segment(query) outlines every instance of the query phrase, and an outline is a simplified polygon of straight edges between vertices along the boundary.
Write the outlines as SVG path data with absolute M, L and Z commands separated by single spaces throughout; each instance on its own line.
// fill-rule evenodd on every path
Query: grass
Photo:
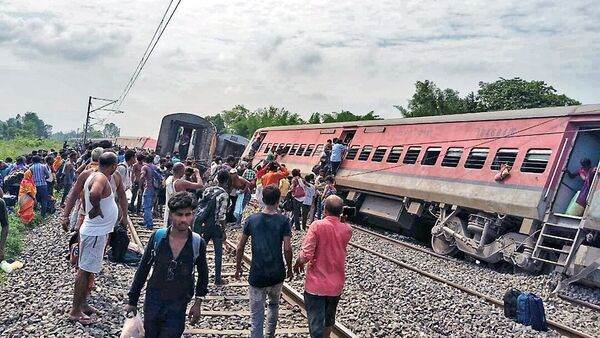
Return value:
M 15 214 L 9 214 L 9 230 L 6 243 L 5 252 L 5 259 L 16 258 L 21 253 L 23 248 L 27 230 L 32 229 L 39 225 L 43 219 L 38 213 L 35 217 L 29 224 L 23 224 L 19 217 Z M 6 281 L 6 274 L 0 270 L 0 285 Z
M 32 150 L 36 150 L 43 149 L 48 150 L 53 149 L 58 150 L 62 148 L 63 142 L 55 140 L 47 139 L 37 139 L 18 138 L 11 140 L 0 140 L 0 159 L 4 159 L 7 157 L 11 157 L 16 160 L 16 157 L 31 153 Z

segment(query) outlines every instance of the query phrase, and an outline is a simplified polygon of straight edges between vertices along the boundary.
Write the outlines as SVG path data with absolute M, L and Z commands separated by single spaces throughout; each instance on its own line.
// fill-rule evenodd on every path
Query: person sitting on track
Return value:
M 242 262 L 244 251 L 248 238 L 252 236 L 252 262 L 249 277 L 249 286 L 251 321 L 251 338 L 262 338 L 264 327 L 265 298 L 268 297 L 268 311 L 266 336 L 274 337 L 277 324 L 279 300 L 282 288 L 286 275 L 282 254 L 282 245 L 287 267 L 287 276 L 291 282 L 293 277 L 292 264 L 291 225 L 289 219 L 278 212 L 280 193 L 279 189 L 274 185 L 264 187 L 263 194 L 263 200 L 265 207 L 262 211 L 249 217 L 244 226 L 236 251 L 236 278 L 240 279 L 242 272 Z
M 124 309 L 126 313 L 137 313 L 137 304 L 143 287 L 147 280 L 151 268 L 153 268 L 146 290 L 144 306 L 144 329 L 146 338 L 163 337 L 181 337 L 185 328 L 185 312 L 188 304 L 195 294 L 195 299 L 188 316 L 192 325 L 200 319 L 202 298 L 208 293 L 208 268 L 206 254 L 206 243 L 201 237 L 190 230 L 194 217 L 194 211 L 197 203 L 193 194 L 185 191 L 174 193 L 168 202 L 171 216 L 171 226 L 167 229 L 159 229 L 152 234 L 147 245 L 140 264 L 137 270 L 128 295 L 128 303 Z M 198 277 L 194 286 L 194 268 L 198 271 Z
M 294 273 L 299 274 L 304 270 L 305 264 L 309 263 L 306 274 L 304 297 L 309 325 L 309 331 L 312 338 L 318 338 L 329 337 L 331 329 L 335 322 L 335 313 L 345 282 L 345 264 L 347 253 L 347 246 L 352 235 L 352 228 L 347 224 L 342 222 L 340 218 L 343 210 L 343 200 L 337 196 L 329 196 L 324 201 L 326 218 L 312 223 L 304 239 L 302 247 L 294 267 Z

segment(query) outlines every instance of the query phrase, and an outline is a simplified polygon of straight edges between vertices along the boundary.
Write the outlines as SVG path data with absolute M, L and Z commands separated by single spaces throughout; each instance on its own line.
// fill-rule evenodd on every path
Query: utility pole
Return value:
M 83 144 L 85 144 L 87 140 L 88 132 L 90 125 L 90 121 L 93 117 L 90 116 L 91 113 L 101 110 L 104 111 L 110 111 L 116 114 L 120 114 L 125 113 L 120 110 L 108 109 L 106 107 L 113 104 L 119 100 L 106 99 L 89 96 L 87 112 L 86 117 L 85 127 L 83 131 Z M 98 108 L 92 110 L 92 100 L 108 101 L 109 102 L 103 105 Z
M 88 106 L 87 110 L 85 127 L 83 137 L 83 144 L 85 145 L 86 143 L 89 125 L 90 117 L 90 113 L 92 101 L 92 96 L 89 96 Z

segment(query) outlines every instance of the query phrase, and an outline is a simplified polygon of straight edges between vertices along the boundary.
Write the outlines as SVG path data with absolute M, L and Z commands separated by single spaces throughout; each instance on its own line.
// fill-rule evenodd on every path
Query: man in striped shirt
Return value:
M 47 166 L 41 163 L 41 159 L 38 155 L 32 156 L 32 165 L 30 169 L 31 170 L 35 186 L 37 191 L 36 196 L 36 200 L 41 209 L 41 213 L 42 217 L 45 217 L 49 201 L 49 192 L 48 192 L 46 179 L 50 178 L 50 172 Z

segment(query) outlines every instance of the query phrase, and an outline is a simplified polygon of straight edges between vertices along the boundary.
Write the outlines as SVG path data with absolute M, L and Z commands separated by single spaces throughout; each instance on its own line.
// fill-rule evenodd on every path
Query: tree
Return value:
M 247 118 L 250 113 L 250 111 L 242 105 L 235 105 L 232 109 L 228 110 L 223 110 L 220 114 L 224 122 L 225 126 L 230 127 L 236 123 L 242 121 Z
M 321 116 L 321 123 L 346 122 L 354 121 L 377 120 L 382 119 L 372 111 L 364 115 L 356 115 L 349 111 L 341 110 L 343 111 L 339 112 L 326 113 Z
M 119 128 L 113 123 L 109 123 L 105 125 L 103 131 L 103 136 L 108 138 L 112 138 L 120 136 L 120 128 Z
M 517 77 L 512 79 L 499 78 L 501 79 L 491 83 L 480 82 L 477 94 L 477 98 L 483 110 L 488 111 L 521 109 L 556 106 L 579 105 L 581 103 L 562 94 L 558 95 L 556 89 L 542 81 L 527 81 Z
M 216 127 L 218 135 L 219 134 L 220 134 L 227 131 L 226 130 L 225 123 L 223 118 L 220 113 L 213 116 L 206 116 L 206 119 L 212 123 Z
M 429 116 L 490 111 L 522 109 L 553 106 L 576 105 L 581 103 L 562 94 L 558 95 L 553 87 L 542 81 L 526 81 L 519 78 L 508 79 L 500 78 L 501 79 L 491 83 L 480 82 L 477 94 L 471 92 L 461 99 L 458 91 L 448 88 L 443 90 L 439 88 L 431 80 L 417 81 L 415 85 L 415 92 L 409 101 L 408 109 L 398 105 L 393 106 L 399 110 L 404 117 L 412 117 Z
M 312 113 L 308 121 L 309 124 L 320 124 L 321 122 L 321 114 L 318 112 Z
M 439 88 L 432 81 L 427 80 L 423 81 L 417 81 L 415 85 L 415 92 L 409 102 L 407 110 L 401 106 L 394 106 L 401 112 L 404 117 L 413 117 L 430 116 L 452 114 L 463 113 L 467 112 L 465 102 L 460 97 L 458 91 L 447 88 L 443 90 Z
M 255 131 L 261 128 L 275 126 L 304 124 L 305 122 L 297 113 L 293 113 L 283 108 L 277 108 L 273 106 L 262 108 L 260 108 L 251 113 L 247 114 L 246 118 L 233 124 L 231 127 L 232 132 L 235 134 L 241 135 L 248 138 L 251 138 Z

